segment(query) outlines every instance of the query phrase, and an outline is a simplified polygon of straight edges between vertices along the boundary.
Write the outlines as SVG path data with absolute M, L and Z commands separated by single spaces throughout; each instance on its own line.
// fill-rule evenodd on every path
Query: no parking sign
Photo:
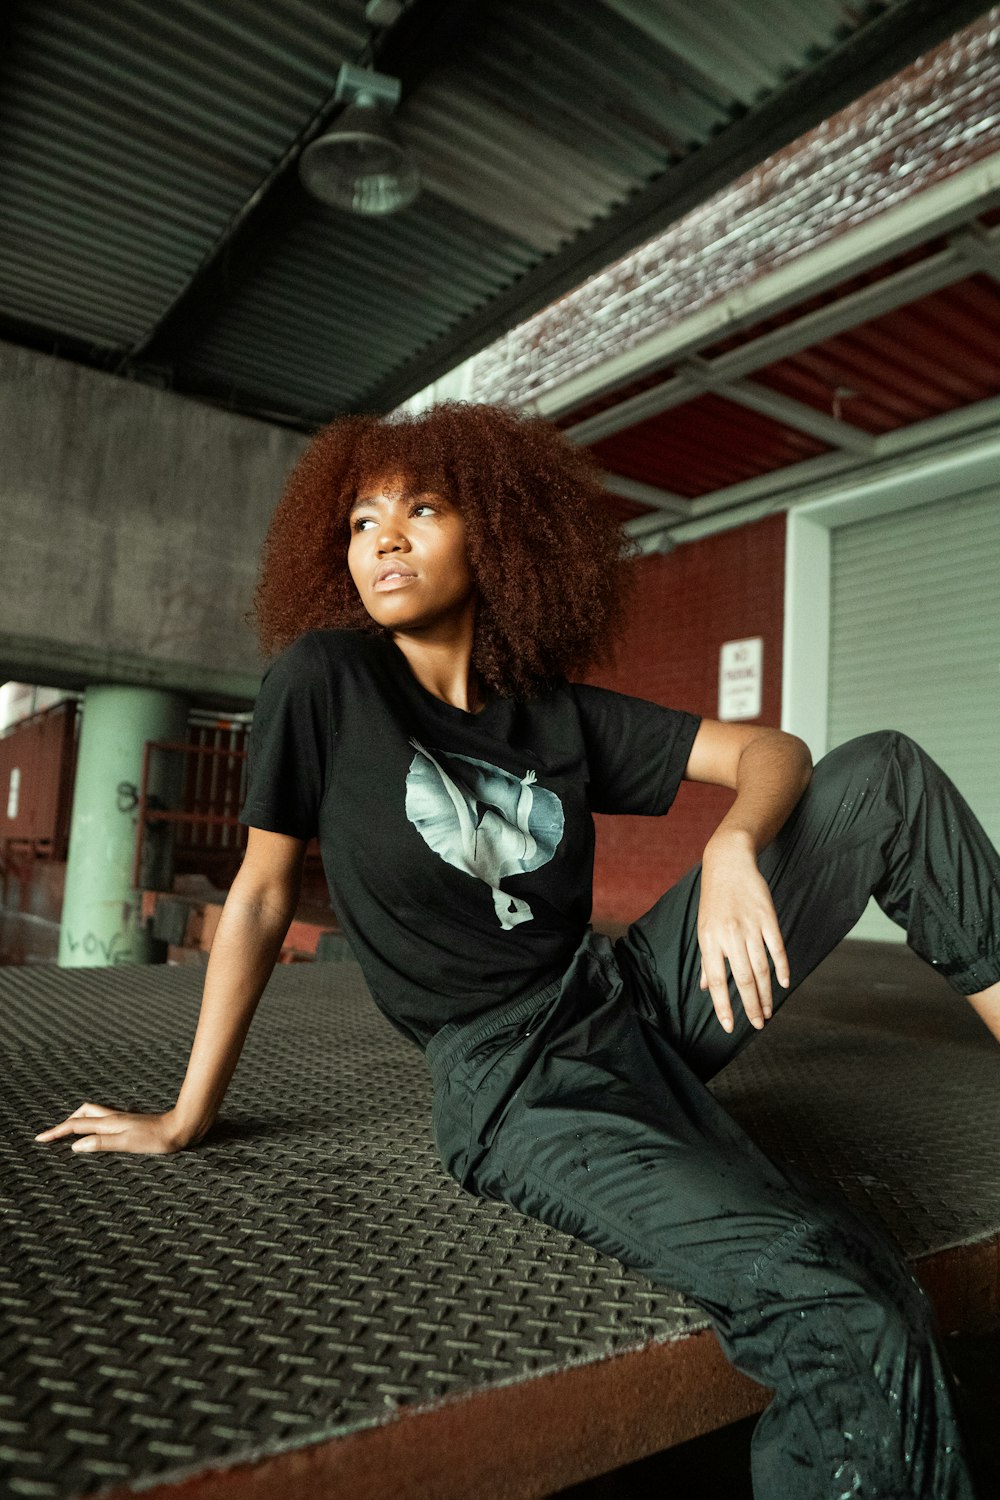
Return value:
M 758 637 L 724 643 L 720 649 L 719 704 L 718 719 L 731 721 L 758 718 L 761 712 L 763 639 Z

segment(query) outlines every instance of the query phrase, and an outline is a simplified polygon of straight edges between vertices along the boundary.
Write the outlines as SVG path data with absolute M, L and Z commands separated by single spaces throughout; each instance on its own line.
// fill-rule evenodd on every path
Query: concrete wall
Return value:
M 719 647 L 726 641 L 757 636 L 763 637 L 762 713 L 752 722 L 780 729 L 786 516 L 782 513 L 680 547 L 665 556 L 651 556 L 635 563 L 643 577 L 634 597 L 630 628 L 618 653 L 617 669 L 590 676 L 596 684 L 713 718 L 719 717 L 718 686 Z M 595 816 L 596 838 L 593 921 L 617 926 L 639 917 L 702 856 L 703 847 L 734 800 L 734 793 L 724 788 L 685 782 L 665 818 Z
M 188 692 L 197 700 L 218 708 L 248 707 L 256 692 L 262 668 L 253 634 L 242 618 L 251 601 L 262 538 L 288 472 L 307 440 L 302 435 L 0 342 L 0 429 L 4 437 L 0 475 L 0 677 L 64 687 L 82 687 L 91 682 L 136 682 Z

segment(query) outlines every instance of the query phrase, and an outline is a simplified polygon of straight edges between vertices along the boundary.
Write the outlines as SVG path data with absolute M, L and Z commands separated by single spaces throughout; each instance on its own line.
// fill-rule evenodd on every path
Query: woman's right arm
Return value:
M 306 842 L 291 836 L 249 828 L 246 855 L 229 892 L 212 945 L 197 1027 L 183 1083 L 174 1106 L 161 1115 L 120 1112 L 86 1101 L 65 1120 L 35 1138 L 46 1142 L 70 1135 L 78 1136 L 73 1149 L 170 1153 L 199 1141 L 214 1122 L 235 1069 L 258 1003 L 272 971 L 298 903 Z

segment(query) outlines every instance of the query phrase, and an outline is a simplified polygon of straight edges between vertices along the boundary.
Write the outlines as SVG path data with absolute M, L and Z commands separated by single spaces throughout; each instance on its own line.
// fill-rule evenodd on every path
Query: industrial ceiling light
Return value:
M 395 134 L 390 115 L 401 95 L 401 84 L 396 78 L 346 63 L 340 67 L 333 102 L 349 102 L 330 130 L 309 144 L 299 160 L 300 177 L 307 190 L 324 203 L 364 216 L 386 215 L 404 208 L 415 198 L 420 186 L 418 170 Z

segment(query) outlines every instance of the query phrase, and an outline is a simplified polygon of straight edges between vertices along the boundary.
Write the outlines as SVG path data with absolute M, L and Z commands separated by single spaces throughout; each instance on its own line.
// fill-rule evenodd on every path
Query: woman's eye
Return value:
M 428 502 L 421 502 L 410 507 L 410 515 L 418 510 L 425 509 L 436 511 L 436 508 Z M 352 523 L 352 530 L 356 532 L 361 530 L 365 522 L 374 519 L 369 517 L 359 517 Z

